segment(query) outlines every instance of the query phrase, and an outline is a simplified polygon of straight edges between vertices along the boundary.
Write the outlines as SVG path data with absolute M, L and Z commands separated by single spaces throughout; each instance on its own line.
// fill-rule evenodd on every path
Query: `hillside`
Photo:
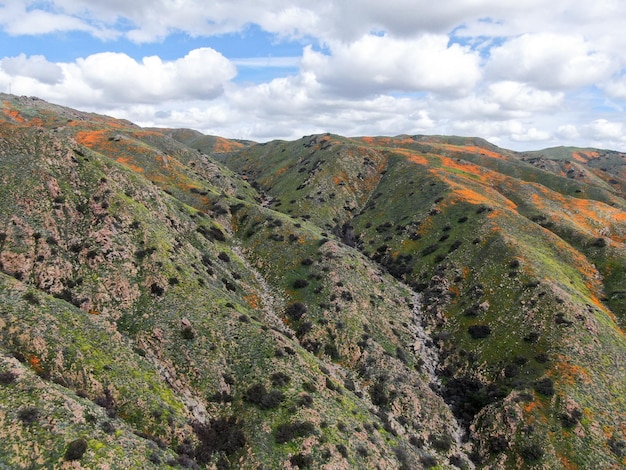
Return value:
M 61 107 L 33 98 L 1 94 L 0 133 L 0 433 L 0 466 L 15 468 L 329 468 L 622 468 L 626 457 L 626 155 L 614 151 L 564 147 L 524 153 L 505 150 L 480 139 L 438 136 L 346 137 L 326 134 L 260 144 L 204 135 L 192 130 L 141 128 L 129 122 Z

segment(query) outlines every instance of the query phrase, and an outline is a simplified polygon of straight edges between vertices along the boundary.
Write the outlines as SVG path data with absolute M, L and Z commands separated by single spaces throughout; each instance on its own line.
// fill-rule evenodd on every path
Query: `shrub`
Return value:
M 285 423 L 278 426 L 274 434 L 275 435 L 275 439 L 278 444 L 282 444 L 297 438 L 308 436 L 315 433 L 315 427 L 312 422 L 304 421 L 297 421 L 293 423 Z
M 370 397 L 373 404 L 380 407 L 385 407 L 389 405 L 389 398 L 383 381 L 380 378 L 369 390 Z
M 504 370 L 504 374 L 506 378 L 513 378 L 519 375 L 520 369 L 518 365 L 513 363 L 510 363 L 505 366 Z
M 220 252 L 218 255 L 218 258 L 223 261 L 226 262 L 230 262 L 230 258 L 228 254 L 224 252 Z
M 337 444 L 336 447 L 337 451 L 346 459 L 348 459 L 348 452 L 347 447 L 343 444 Z
M 100 426 L 103 431 L 107 434 L 111 434 L 115 433 L 116 429 L 115 425 L 110 421 L 104 421 Z
M 489 449 L 491 453 L 498 453 L 506 451 L 509 447 L 509 444 L 506 438 L 502 435 L 498 435 L 496 436 L 492 436 L 489 440 Z
M 439 451 L 447 451 L 451 448 L 452 444 L 452 440 L 451 436 L 447 435 L 440 435 L 438 436 L 430 436 L 429 440 L 433 448 Z
M 473 325 L 468 328 L 468 332 L 473 339 L 480 339 L 488 337 L 491 333 L 491 328 L 487 325 L 477 324 L 479 325 Z
M 310 322 L 304 322 L 299 325 L 299 326 L 296 332 L 296 337 L 301 338 L 312 330 L 313 326 L 314 325 Z
M 592 246 L 602 248 L 607 246 L 607 244 L 606 239 L 602 238 L 596 238 L 591 244 Z
M 24 424 L 29 425 L 39 420 L 40 414 L 39 410 L 35 407 L 26 407 L 19 410 L 17 414 L 18 417 Z
M 288 375 L 282 372 L 279 372 L 272 374 L 270 378 L 273 386 L 276 387 L 282 387 L 288 385 L 291 379 Z
M 268 392 L 266 388 L 263 384 L 257 383 L 248 388 L 244 396 L 244 400 L 258 406 L 262 409 L 273 409 L 278 407 L 284 399 L 284 395 L 283 392 L 277 389 L 273 389 Z
M 523 341 L 530 343 L 535 343 L 539 340 L 540 336 L 540 333 L 536 331 L 532 331 L 523 337 Z
M 554 383 L 552 379 L 547 377 L 534 382 L 534 388 L 536 392 L 546 396 L 552 396 L 555 394 Z
M 197 422 L 193 424 L 193 429 L 198 439 L 199 443 L 195 450 L 195 458 L 198 463 L 203 464 L 207 464 L 214 453 L 222 452 L 230 456 L 245 446 L 246 440 L 242 424 L 237 418 L 230 416 L 231 417 L 212 419 L 209 423 L 205 424 Z
M 33 305 L 39 305 L 40 303 L 38 297 L 32 292 L 27 292 L 21 297 L 25 300 L 30 304 Z
M 73 461 L 80 460 L 87 449 L 87 441 L 81 438 L 73 441 L 69 443 L 63 458 L 67 461 Z
M 293 284 L 293 287 L 297 289 L 299 289 L 307 287 L 309 284 L 309 282 L 307 280 L 303 279 L 296 279 Z
M 561 413 L 560 418 L 561 423 L 564 428 L 571 428 L 575 427 L 583 416 L 582 412 L 578 409 L 574 409 L 569 413 Z
M 619 458 L 622 458 L 626 456 L 626 443 L 624 440 L 616 438 L 617 437 L 613 436 L 607 441 L 607 444 L 612 453 Z
M 292 320 L 296 321 L 301 318 L 303 314 L 307 312 L 307 306 L 300 302 L 296 302 L 289 305 L 286 309 L 286 313 Z
M 428 255 L 433 253 L 439 249 L 439 245 L 435 244 L 432 244 L 421 250 L 421 255 L 424 256 L 428 256 Z
M 540 445 L 536 443 L 532 443 L 525 446 L 521 448 L 520 453 L 523 459 L 527 462 L 535 462 L 539 460 L 544 456 L 544 452 Z
M 308 394 L 304 393 L 298 397 L 298 402 L 297 400 L 298 405 L 303 407 L 308 408 L 312 407 L 313 401 L 312 397 Z
M 290 459 L 290 463 L 295 466 L 301 469 L 309 468 L 313 462 L 313 457 L 309 454 L 305 454 L 300 453 L 293 455 Z
M 2 371 L 4 372 L 0 372 L 0 385 L 6 385 L 4 386 L 11 384 L 15 382 L 17 378 L 17 376 L 14 372 L 10 371 Z
M 164 292 L 164 288 L 155 283 L 153 283 L 150 287 L 151 293 L 157 296 L 162 296 Z
M 192 340 L 195 338 L 196 334 L 194 330 L 191 326 L 185 326 L 181 331 L 181 335 L 184 339 L 188 340 Z

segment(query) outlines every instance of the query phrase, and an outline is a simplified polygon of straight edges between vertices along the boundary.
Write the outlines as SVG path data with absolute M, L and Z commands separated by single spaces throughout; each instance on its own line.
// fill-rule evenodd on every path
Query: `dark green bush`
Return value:
M 293 287 L 297 289 L 299 289 L 307 287 L 309 284 L 309 282 L 305 279 L 296 279 L 293 284 Z
M 307 306 L 300 302 L 296 302 L 286 307 L 286 313 L 292 320 L 296 321 L 300 319 L 307 311 Z
M 277 387 L 282 387 L 288 385 L 291 379 L 288 375 L 282 372 L 278 372 L 273 374 L 272 374 L 270 378 L 272 383 L 272 386 Z
M 311 468 L 310 467 L 313 463 L 313 457 L 309 454 L 305 454 L 299 453 L 294 455 L 290 459 L 290 463 L 295 466 L 301 469 Z
M 29 406 L 31 407 L 26 407 L 19 410 L 17 414 L 18 418 L 25 424 L 29 425 L 39 420 L 40 416 L 39 410 L 35 407 Z
M 304 421 L 297 421 L 292 423 L 285 423 L 278 426 L 275 431 L 274 435 L 277 443 L 282 444 L 297 438 L 306 437 L 315 433 L 315 427 L 312 422 Z
M 196 422 L 192 425 L 199 442 L 194 453 L 196 461 L 202 465 L 207 464 L 215 453 L 222 452 L 227 455 L 231 455 L 235 453 L 246 445 L 246 439 L 243 430 L 243 423 L 239 421 L 236 417 L 230 416 L 231 417 L 212 419 L 206 424 Z
M 613 435 L 607 442 L 607 444 L 612 453 L 619 458 L 626 457 L 626 442 L 622 439 L 617 438 Z
M 67 461 L 73 461 L 80 460 L 83 456 L 87 448 L 87 441 L 81 438 L 73 441 L 69 443 L 63 458 Z
M 16 374 L 10 371 L 2 371 L 4 372 L 0 372 L 0 385 L 5 385 L 3 386 L 9 385 L 15 382 L 17 378 Z
M 273 409 L 278 407 L 284 399 L 284 396 L 283 392 L 277 389 L 273 389 L 268 392 L 266 388 L 263 384 L 257 383 L 248 388 L 243 398 L 248 402 L 256 405 L 263 409 Z
M 534 382 L 534 388 L 536 392 L 546 396 L 552 396 L 555 394 L 554 383 L 552 379 L 547 377 Z
M 487 325 L 480 324 L 476 325 L 469 326 L 467 331 L 473 339 L 482 339 L 488 337 L 491 333 L 491 328 Z
M 525 462 L 535 462 L 541 460 L 544 454 L 544 452 L 542 448 L 539 444 L 535 443 L 531 443 L 521 448 L 520 453 Z
M 569 413 L 563 413 L 559 416 L 562 426 L 567 429 L 575 427 L 579 422 L 583 415 L 583 413 L 578 409 L 574 409 Z
M 181 331 L 181 335 L 184 339 L 188 340 L 192 340 L 195 338 L 196 334 L 194 330 L 191 326 L 185 326 Z

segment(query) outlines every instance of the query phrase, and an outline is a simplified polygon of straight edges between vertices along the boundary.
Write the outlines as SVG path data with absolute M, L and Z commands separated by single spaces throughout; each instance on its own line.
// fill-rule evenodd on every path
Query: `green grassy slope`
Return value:
M 442 392 L 461 422 L 472 429 L 477 463 L 516 468 L 520 465 L 578 466 L 615 465 L 621 456 L 611 450 L 615 441 L 623 438 L 624 414 L 624 300 L 620 293 L 624 283 L 625 226 L 623 193 L 600 182 L 595 185 L 531 165 L 520 155 L 470 141 L 431 138 L 426 145 L 421 138 L 366 138 L 349 141 L 328 135 L 305 138 L 296 142 L 278 142 L 250 149 L 232 157 L 225 163 L 249 176 L 274 199 L 276 209 L 325 225 L 345 242 L 356 247 L 423 296 L 428 324 L 444 359 L 440 365 Z M 586 419 L 565 419 L 584 411 Z
M 618 468 L 625 463 L 626 360 L 624 273 L 626 266 L 626 205 L 622 184 L 623 154 L 585 149 L 547 150 L 540 155 L 509 152 L 479 139 L 436 136 L 406 136 L 350 139 L 328 134 L 262 144 L 221 139 L 186 130 L 141 129 L 131 123 L 51 105 L 40 100 L 2 95 L 3 112 L 0 116 L 0 433 L 8 444 L 0 454 L 0 464 L 29 469 L 30 462 L 56 467 L 75 456 L 85 467 L 116 466 L 126 457 L 135 467 L 310 468 Z
M 421 327 L 413 293 L 357 251 L 329 239 L 322 228 L 308 222 L 294 220 L 265 206 L 264 199 L 239 176 L 176 142 L 118 121 L 87 115 L 76 124 L 50 130 L 43 124 L 63 120 L 59 114 L 71 111 L 19 99 L 7 105 L 6 121 L 1 123 L 0 256 L 3 288 L 0 300 L 3 410 L 3 438 L 9 443 L 0 457 L 7 466 L 26 468 L 32 460 L 55 466 L 72 457 L 71 442 L 84 440 L 86 446 L 78 457 L 85 466 L 119 465 L 120 458 L 132 459 L 135 467 L 212 465 L 237 468 L 278 467 L 290 462 L 301 467 L 372 468 L 379 463 L 393 469 L 468 461 L 456 421 L 446 404 L 431 388 L 432 355 Z M 17 397 L 14 390 L 33 390 Z

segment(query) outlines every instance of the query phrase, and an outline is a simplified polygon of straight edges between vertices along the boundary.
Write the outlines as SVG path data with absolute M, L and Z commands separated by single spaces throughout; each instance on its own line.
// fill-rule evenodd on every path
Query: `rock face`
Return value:
M 185 130 L 143 129 L 126 122 L 64 108 L 31 98 L 0 95 L 4 112 L 0 114 L 0 438 L 0 465 L 12 468 L 48 467 L 135 468 L 618 468 L 626 464 L 626 342 L 624 331 L 626 312 L 626 156 L 617 152 L 558 148 L 525 155 L 503 150 L 479 139 L 413 136 L 349 139 L 331 135 L 310 136 L 294 142 L 253 143 L 216 138 Z

